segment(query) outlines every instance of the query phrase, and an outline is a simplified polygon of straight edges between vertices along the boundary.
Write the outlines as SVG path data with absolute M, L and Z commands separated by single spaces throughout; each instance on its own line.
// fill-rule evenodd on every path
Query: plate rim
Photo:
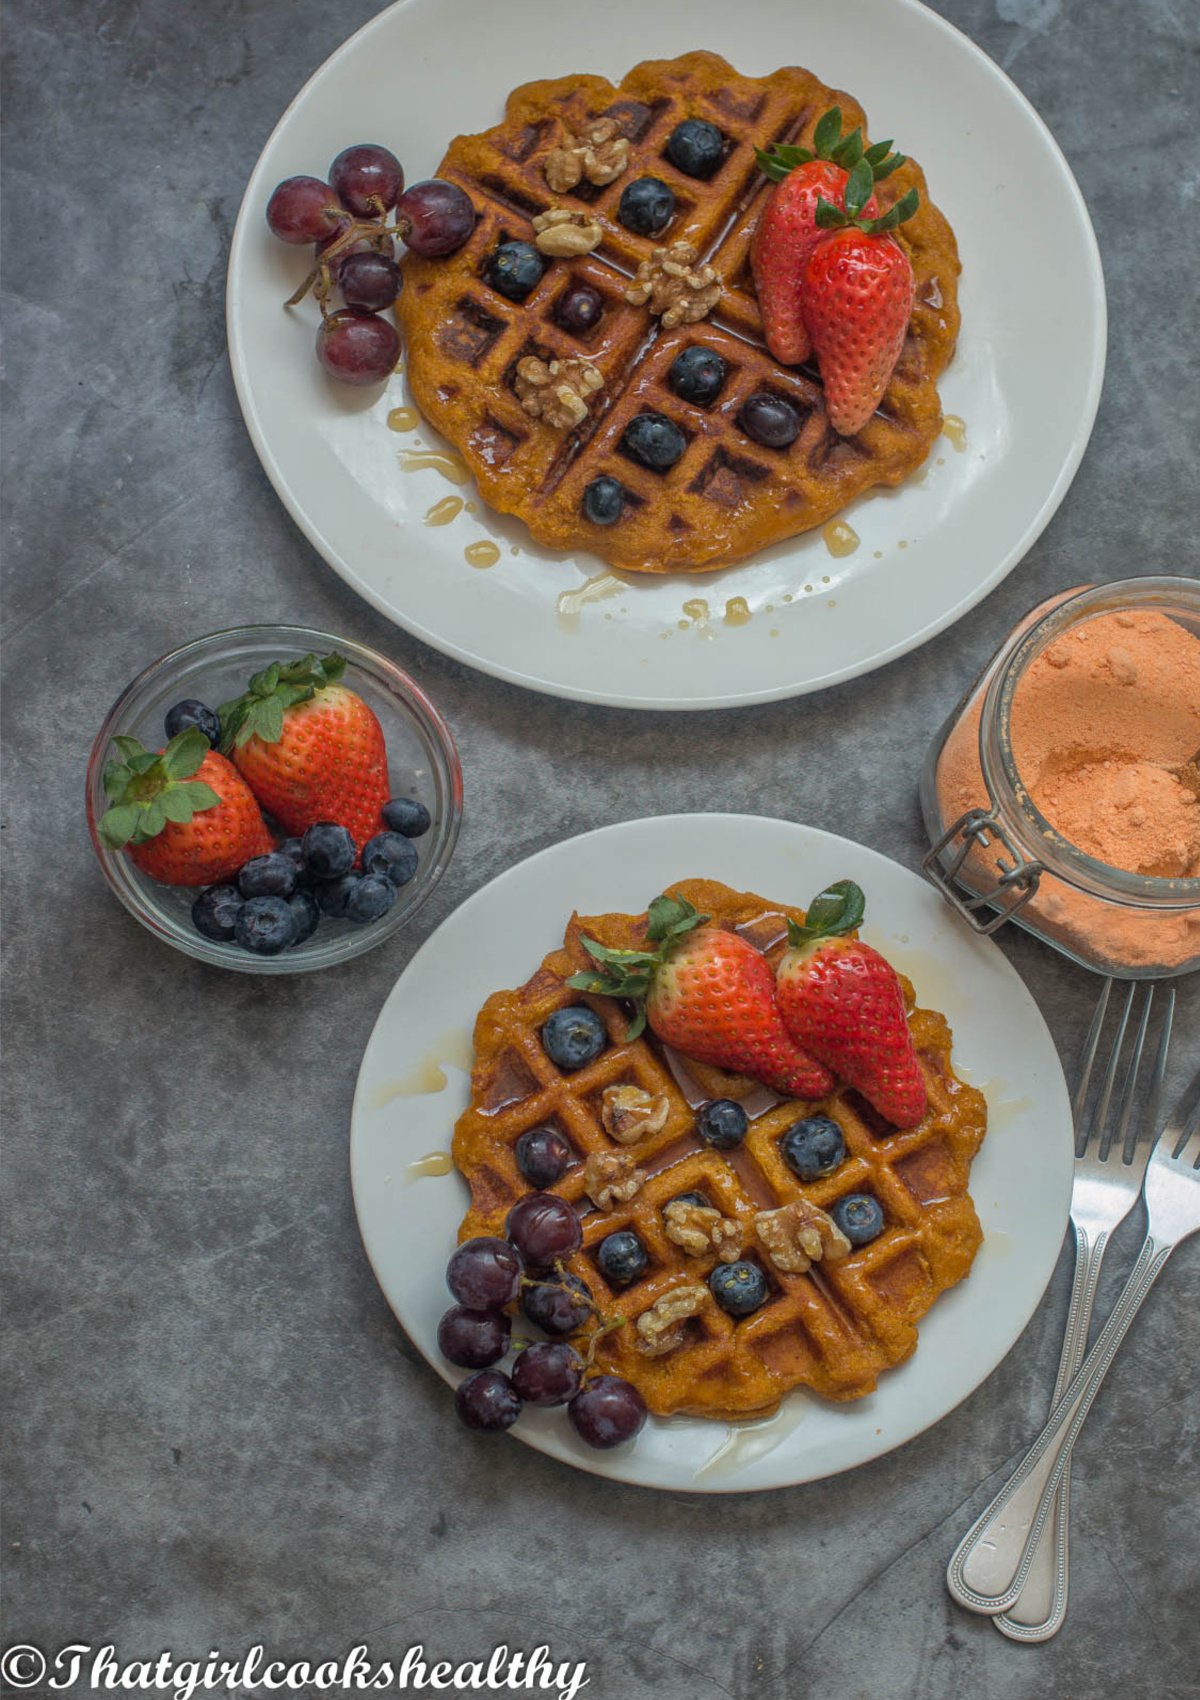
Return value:
M 1086 256 L 1090 279 L 1088 303 L 1093 319 L 1090 374 L 1083 409 L 1069 449 L 1054 480 L 1027 525 L 994 566 L 969 592 L 915 631 L 867 656 L 800 682 L 784 680 L 761 689 L 731 691 L 721 695 L 660 697 L 605 690 L 600 683 L 583 688 L 565 680 L 546 679 L 480 654 L 465 644 L 435 632 L 419 619 L 405 615 L 365 581 L 347 557 L 305 512 L 269 443 L 253 398 L 247 358 L 236 323 L 235 294 L 252 223 L 251 208 L 275 140 L 315 83 L 373 32 L 393 27 L 392 21 L 417 0 L 394 0 L 334 49 L 296 92 L 267 137 L 247 181 L 231 241 L 226 283 L 226 333 L 235 392 L 254 450 L 279 500 L 326 565 L 390 622 L 446 656 L 487 675 L 548 696 L 600 706 L 663 712 L 691 712 L 758 705 L 812 694 L 879 669 L 931 641 L 985 599 L 1029 552 L 1054 517 L 1075 477 L 1091 439 L 1103 389 L 1107 352 L 1107 298 L 1099 246 L 1084 196 L 1064 154 L 1049 127 L 1012 78 L 965 33 L 920 0 L 884 0 L 888 5 L 922 16 L 1002 86 L 1032 124 L 1057 167 L 1070 202 Z
M 689 827 L 720 820 L 744 829 L 766 824 L 853 849 L 922 884 L 921 877 L 906 865 L 868 846 L 807 823 L 739 813 L 682 811 L 610 823 L 553 843 L 514 863 L 473 891 L 427 938 L 389 988 L 378 1011 L 360 1061 L 351 1108 L 348 1159 L 350 1185 L 361 1246 L 388 1311 L 427 1364 L 445 1385 L 456 1386 L 457 1371 L 427 1351 L 393 1306 L 369 1245 L 359 1201 L 360 1155 L 366 1137 L 365 1112 L 371 1109 L 365 1082 L 367 1062 L 392 997 L 408 975 L 419 977 L 426 961 L 437 954 L 444 932 L 452 923 L 467 924 L 494 899 L 496 887 L 550 859 L 559 857 L 582 842 L 660 826 Z M 803 1473 L 784 1482 L 740 1484 L 736 1478 L 679 1482 L 650 1482 L 620 1472 L 621 1451 L 572 1458 L 542 1444 L 539 1433 L 514 1430 L 512 1437 L 559 1464 L 651 1491 L 714 1494 L 765 1492 L 825 1480 L 888 1455 L 945 1419 L 983 1385 L 1015 1347 L 1042 1303 L 1056 1267 L 1069 1217 L 1074 1145 L 1067 1139 L 1069 1160 L 1063 1161 L 1058 1212 L 1062 1225 L 1052 1247 L 1047 1239 L 1047 1272 L 1003 1350 L 975 1382 L 948 1405 L 872 1453 L 811 1475 Z M 974 942 L 989 948 L 1015 994 L 1025 1002 L 1045 1033 L 1048 1057 L 1054 1057 L 1058 1110 L 1070 1134 L 1069 1092 L 1058 1051 L 1041 1008 L 1019 972 L 994 942 L 971 934 Z M 947 910 L 947 925 L 958 928 L 963 925 Z M 469 1031 L 478 1012 L 473 1009 L 464 1020 Z

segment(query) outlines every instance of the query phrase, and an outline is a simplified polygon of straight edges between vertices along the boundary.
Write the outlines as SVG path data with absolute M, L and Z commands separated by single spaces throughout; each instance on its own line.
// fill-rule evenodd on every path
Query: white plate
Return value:
M 1059 1253 L 1069 1208 L 1073 1154 L 1068 1098 L 1055 1046 L 1029 993 L 999 950 L 960 923 L 929 884 L 871 850 L 806 826 L 743 815 L 678 815 L 619 824 L 569 840 L 512 868 L 470 898 L 427 941 L 400 978 L 380 1013 L 360 1070 L 352 1116 L 351 1169 L 356 1210 L 367 1254 L 393 1311 L 431 1364 L 451 1384 L 462 1378 L 437 1352 L 436 1324 L 451 1302 L 441 1276 L 469 1201 L 461 1176 L 413 1177 L 408 1167 L 429 1153 L 448 1148 L 454 1122 L 469 1101 L 470 1036 L 477 1011 L 492 990 L 521 983 L 559 942 L 571 910 L 636 912 L 672 881 L 701 876 L 801 905 L 832 879 L 853 877 L 867 893 L 867 937 L 913 980 L 919 1000 L 946 1013 L 954 1027 L 954 1064 L 988 1093 L 990 1130 L 972 1170 L 971 1192 L 986 1236 L 969 1278 L 938 1300 L 921 1324 L 917 1352 L 864 1399 L 838 1406 L 795 1391 L 774 1419 L 734 1431 L 721 1421 L 651 1419 L 633 1444 L 600 1453 L 579 1443 L 562 1410 L 527 1410 L 511 1432 L 540 1451 L 608 1478 L 679 1491 L 728 1492 L 778 1487 L 824 1477 L 886 1453 L 940 1419 L 980 1384 L 1014 1344 L 1041 1298 Z M 456 1421 L 447 1395 L 445 1421 Z
M 438 649 L 496 676 L 554 694 L 601 703 L 663 709 L 742 704 L 801 694 L 869 670 L 927 640 L 983 598 L 1031 547 L 1061 502 L 1090 436 L 1103 378 L 1106 320 L 1102 272 L 1087 209 L 1057 145 L 1022 94 L 974 44 L 915 0 L 698 0 L 656 8 L 630 0 L 530 0 L 499 8 L 489 0 L 408 0 L 381 13 L 327 61 L 284 113 L 250 179 L 231 246 L 227 322 L 233 374 L 251 438 L 278 494 L 324 559 L 379 610 Z M 713 49 L 749 75 L 797 61 L 862 100 L 876 136 L 892 136 L 925 167 L 931 194 L 955 227 L 964 264 L 960 351 L 940 387 L 945 412 L 966 420 L 966 448 L 939 439 L 924 472 L 899 491 L 856 503 L 844 516 L 862 539 L 852 555 L 834 560 L 818 531 L 718 573 L 616 583 L 616 593 L 565 614 L 557 600 L 605 571 L 597 557 L 554 553 L 532 544 L 524 527 L 480 508 L 440 530 L 422 524 L 430 505 L 457 491 L 435 471 L 401 472 L 396 451 L 413 440 L 387 430 L 387 412 L 408 400 L 399 377 L 384 395 L 341 387 L 324 377 L 312 354 L 316 306 L 281 311 L 310 257 L 271 238 L 263 214 L 273 185 L 292 173 L 323 174 L 343 146 L 366 138 L 393 146 L 412 181 L 433 174 L 451 137 L 498 122 L 511 86 L 585 69 L 617 80 L 640 59 Z M 486 536 L 501 546 L 501 562 L 486 572 L 467 565 L 463 548 Z M 754 616 L 741 626 L 724 623 L 725 604 L 742 596 Z

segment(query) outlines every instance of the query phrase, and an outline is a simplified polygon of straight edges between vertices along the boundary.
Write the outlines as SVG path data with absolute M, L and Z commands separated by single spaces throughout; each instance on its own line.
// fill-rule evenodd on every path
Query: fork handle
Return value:
M 1014 1475 L 970 1529 L 950 1559 L 946 1583 L 953 1597 L 967 1609 L 994 1616 L 1009 1609 L 1020 1593 L 1031 1565 L 1033 1548 L 1039 1540 L 1070 1461 L 1070 1453 L 1097 1392 L 1134 1317 L 1173 1250 L 1173 1243 L 1161 1244 L 1148 1234 L 1121 1296 L 1088 1357 Z
M 993 1617 L 996 1628 L 1011 1639 L 1034 1642 L 1051 1638 L 1057 1632 L 1065 1616 L 1068 1598 L 1070 1468 L 1068 1464 L 1056 1493 L 1050 1517 L 1041 1539 L 1030 1546 L 1028 1571 L 1020 1593 L 1008 1612 Z M 1093 1240 L 1085 1227 L 1074 1223 L 1076 1252 L 1072 1291 L 1051 1407 L 1056 1406 L 1083 1362 L 1099 1273 L 1111 1234 L 1107 1228 L 1099 1231 Z M 1021 1555 L 1018 1550 L 1011 1556 L 1018 1561 Z

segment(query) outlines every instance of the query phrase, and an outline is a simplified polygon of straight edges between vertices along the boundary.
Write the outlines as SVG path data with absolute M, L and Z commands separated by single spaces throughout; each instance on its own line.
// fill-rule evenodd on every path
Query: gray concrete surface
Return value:
M 1134 1330 L 1077 1453 L 1072 1611 L 1061 1637 L 1043 1649 L 1015 1647 L 950 1603 L 941 1582 L 946 1555 L 1042 1419 L 1065 1314 L 1069 1253 L 1026 1334 L 985 1385 L 942 1424 L 896 1453 L 838 1479 L 772 1495 L 706 1500 L 616 1487 L 455 1426 L 446 1390 L 394 1324 L 361 1253 L 348 1191 L 346 1125 L 359 1056 L 378 1007 L 409 954 L 460 901 L 504 867 L 571 832 L 659 808 L 779 810 L 858 838 L 915 866 L 922 850 L 914 780 L 932 729 L 1019 613 L 1058 586 L 1141 571 L 1195 572 L 1195 444 L 1200 437 L 1193 303 L 1196 166 L 1184 129 L 1195 116 L 1196 14 L 1170 0 L 943 0 L 939 8 L 1015 77 L 1063 144 L 1091 207 L 1104 256 L 1113 326 L 1107 384 L 1091 449 L 1059 514 L 1024 564 L 956 629 L 870 678 L 809 699 L 737 713 L 644 717 L 546 700 L 468 672 L 387 625 L 306 546 L 262 474 L 240 420 L 224 349 L 222 302 L 227 245 L 245 177 L 278 114 L 313 68 L 376 8 L 370 0 L 10 0 L 6 21 L 6 738 L 6 1399 L 3 1551 L 7 1642 L 116 1644 L 122 1657 L 234 1655 L 261 1641 L 275 1658 L 334 1658 L 361 1640 L 381 1659 L 416 1643 L 455 1661 L 548 1640 L 558 1658 L 586 1659 L 596 1700 L 807 1700 L 1046 1700 L 1197 1696 L 1197 1462 L 1196 1331 L 1200 1246 L 1185 1247 Z M 280 618 L 377 643 L 418 677 L 445 711 L 460 742 L 470 801 L 459 856 L 435 899 L 403 942 L 318 979 L 259 982 L 204 969 L 154 942 L 111 899 L 91 859 L 81 806 L 85 752 L 116 690 L 152 656 L 214 625 Z M 1095 984 L 1031 940 L 1001 935 L 1070 1060 L 1085 1029 Z M 1196 981 L 1182 987 L 1181 1035 L 1196 1049 L 1200 1002 Z M 1102 1306 L 1129 1265 L 1134 1230 L 1127 1227 L 1104 1281 Z

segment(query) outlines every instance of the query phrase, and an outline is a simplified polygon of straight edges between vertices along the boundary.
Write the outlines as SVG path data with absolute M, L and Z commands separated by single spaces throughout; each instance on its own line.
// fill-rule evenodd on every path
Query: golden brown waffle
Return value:
M 743 78 L 715 54 L 700 52 L 637 66 L 618 87 L 591 75 L 527 84 L 510 94 L 504 123 L 483 134 L 455 139 L 437 173 L 464 186 L 478 210 L 476 230 L 462 249 L 445 259 L 403 255 L 404 288 L 397 304 L 412 392 L 425 415 L 463 454 L 491 506 L 522 518 L 537 541 L 554 548 L 586 548 L 621 567 L 652 572 L 711 570 L 823 523 L 871 485 L 897 485 L 923 462 L 942 425 L 936 382 L 953 354 L 958 328 L 956 243 L 946 219 L 927 199 L 924 175 L 911 160 L 877 187 L 884 209 L 915 185 L 921 193 L 920 211 L 896 232 L 912 259 L 917 294 L 909 334 L 880 409 L 857 436 L 843 440 L 829 425 L 816 368 L 784 368 L 765 349 L 749 265 L 750 240 L 770 188 L 755 164 L 754 146 L 812 143 L 816 121 L 832 104 L 841 104 L 846 132 L 866 120 L 856 101 L 796 67 L 759 79 Z M 627 278 L 656 246 L 687 239 L 723 273 L 727 290 L 710 319 L 665 332 L 646 307 L 624 302 Z M 489 286 L 484 263 L 501 241 L 535 239 L 531 219 L 555 204 L 589 213 L 605 233 L 599 249 L 585 258 L 553 260 L 524 304 L 514 304 Z M 514 389 L 517 360 L 531 354 L 545 360 L 585 356 L 606 380 L 580 427 L 566 434 L 523 411 Z M 614 118 L 631 143 L 629 168 L 610 186 L 554 194 L 545 181 L 544 162 L 552 148 L 602 115 Z M 690 439 L 683 457 L 665 475 L 648 470 L 621 453 L 621 436 L 630 419 L 647 410 L 666 414 Z M 728 140 L 725 161 L 706 183 L 679 172 L 662 152 L 669 134 L 685 116 L 709 120 Z M 667 386 L 666 371 L 680 350 L 698 342 L 720 353 L 731 370 L 723 391 L 709 408 L 684 402 Z M 624 186 L 643 174 L 662 178 L 677 195 L 677 215 L 658 237 L 637 237 L 619 225 L 616 209 Z M 742 431 L 734 418 L 746 396 L 763 388 L 796 404 L 805 424 L 786 450 L 763 449 Z M 554 303 L 578 282 L 598 289 L 606 309 L 593 331 L 577 337 L 555 322 Z M 582 514 L 582 491 L 600 473 L 617 477 L 628 493 L 623 517 L 610 527 L 593 524 Z
M 879 1372 L 906 1359 L 917 1346 L 916 1323 L 939 1294 L 967 1275 L 983 1235 L 967 1190 L 970 1166 L 987 1128 L 983 1094 L 959 1081 L 950 1065 L 951 1033 L 942 1015 L 913 1007 L 912 986 L 903 981 L 911 1026 L 929 1092 L 929 1113 L 915 1130 L 893 1130 L 854 1090 L 842 1087 L 820 1105 L 780 1100 L 752 1119 L 745 1143 L 727 1154 L 703 1145 L 694 1132 L 694 1113 L 653 1034 L 628 1042 L 626 1015 L 614 1000 L 574 992 L 564 980 L 592 962 L 578 942 L 580 931 L 615 948 L 645 945 L 645 916 L 572 917 L 563 947 L 549 955 L 524 987 L 490 996 L 476 1021 L 471 1103 L 456 1125 L 452 1153 L 473 1194 L 459 1237 L 501 1232 L 510 1206 L 531 1190 L 517 1169 L 513 1147 L 523 1131 L 550 1122 L 566 1136 L 578 1157 L 553 1190 L 582 1211 L 584 1245 L 567 1266 L 587 1283 L 602 1313 L 628 1320 L 599 1344 L 598 1361 L 637 1384 L 652 1412 L 744 1417 L 772 1409 L 789 1389 L 802 1384 L 833 1400 L 854 1399 L 874 1389 Z M 708 1279 L 717 1255 L 690 1256 L 665 1236 L 663 1209 L 685 1191 L 700 1191 L 726 1216 L 746 1225 L 746 1255 L 768 1272 L 769 1298 L 750 1316 L 734 1320 L 711 1300 L 685 1327 L 684 1343 L 663 1357 L 648 1357 L 637 1347 L 636 1319 L 666 1291 Z M 872 1192 L 884 1209 L 886 1227 L 876 1241 L 801 1275 L 782 1274 L 754 1247 L 753 1214 L 803 1198 L 823 1209 L 851 1192 Z M 721 925 L 743 933 L 774 962 L 785 946 L 786 919 L 804 920 L 802 912 L 706 880 L 669 886 Z M 818 1109 L 840 1123 L 848 1156 L 832 1177 L 802 1184 L 782 1160 L 777 1141 L 797 1119 Z M 604 1020 L 611 1044 L 594 1062 L 574 1074 L 561 1073 L 544 1053 L 539 1032 L 553 1010 L 584 1001 Z M 600 1120 L 603 1089 L 628 1082 L 670 1101 L 663 1129 L 628 1147 L 615 1144 Z M 584 1161 L 593 1152 L 629 1151 L 649 1178 L 631 1203 L 604 1213 L 593 1208 L 584 1193 Z M 647 1271 L 632 1287 L 612 1289 L 593 1260 L 604 1236 L 627 1226 L 635 1231 L 650 1255 Z M 771 1097 L 746 1078 L 688 1065 L 707 1097 Z

